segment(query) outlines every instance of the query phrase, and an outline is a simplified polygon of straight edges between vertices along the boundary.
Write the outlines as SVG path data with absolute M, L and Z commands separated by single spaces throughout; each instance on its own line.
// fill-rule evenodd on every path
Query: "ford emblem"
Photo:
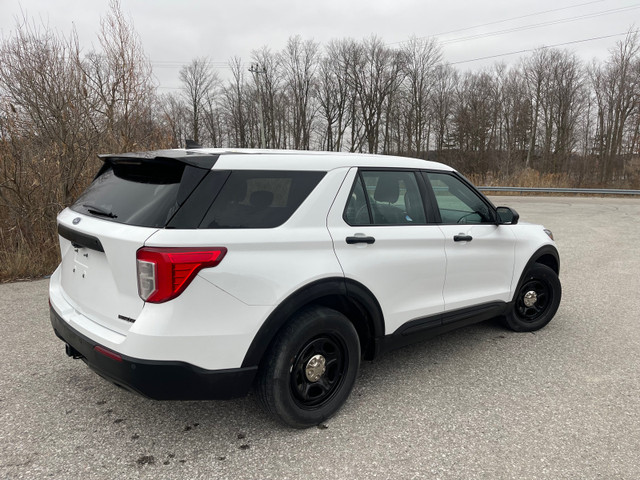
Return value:
M 81 218 L 79 217 L 77 217 L 72 220 L 72 222 L 75 226 L 76 225 L 81 221 Z

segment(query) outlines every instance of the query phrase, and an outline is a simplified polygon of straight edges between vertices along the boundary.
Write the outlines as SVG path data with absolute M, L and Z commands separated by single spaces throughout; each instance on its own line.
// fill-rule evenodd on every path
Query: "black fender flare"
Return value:
M 523 273 L 535 263 L 542 263 L 552 268 L 559 276 L 560 270 L 560 261 L 559 254 L 557 249 L 554 245 L 545 245 L 540 248 L 531 256 L 524 269 Z M 554 263 L 550 264 L 546 261 L 539 261 L 544 257 L 550 257 L 554 258 Z
M 357 309 L 366 319 L 371 336 L 367 341 L 373 342 L 374 356 L 378 349 L 378 343 L 385 334 L 384 321 L 382 311 L 374 295 L 363 285 L 358 282 L 340 277 L 333 277 L 319 280 L 302 287 L 291 294 L 274 309 L 261 326 L 252 341 L 242 363 L 242 367 L 259 365 L 263 356 L 277 334 L 293 314 L 310 304 L 321 303 L 323 298 L 337 297 L 352 307 Z
M 553 245 L 544 245 L 544 246 L 535 251 L 526 264 L 524 268 L 521 272 L 516 287 L 513 291 L 514 296 L 519 290 L 522 284 L 523 278 L 532 265 L 539 263 L 543 264 L 551 268 L 559 275 L 560 271 L 560 260 L 557 248 Z

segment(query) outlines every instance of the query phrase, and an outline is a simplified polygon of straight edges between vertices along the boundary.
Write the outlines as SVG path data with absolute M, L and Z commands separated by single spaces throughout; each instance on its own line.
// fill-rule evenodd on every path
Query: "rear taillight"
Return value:
M 201 269 L 214 267 L 220 263 L 227 251 L 225 247 L 205 248 L 175 248 L 143 247 L 136 252 L 137 263 L 138 291 L 141 298 L 147 302 L 160 303 L 173 299 L 182 293 Z

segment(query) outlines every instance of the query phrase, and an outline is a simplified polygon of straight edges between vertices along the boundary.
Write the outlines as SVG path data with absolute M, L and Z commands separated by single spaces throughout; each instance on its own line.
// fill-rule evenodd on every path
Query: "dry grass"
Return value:
M 510 187 L 533 188 L 593 188 L 630 189 L 634 190 L 639 188 L 637 179 L 640 175 L 629 175 L 628 179 L 616 184 L 597 182 L 584 183 L 565 173 L 543 173 L 529 168 L 508 176 L 500 176 L 493 173 L 471 175 L 467 176 L 475 185 L 489 187 L 493 186 L 500 187 L 506 186 Z M 585 193 L 556 193 L 528 192 L 497 192 L 486 189 L 484 190 L 492 195 L 504 196 L 588 196 L 593 194 Z M 617 197 L 629 197 L 626 195 L 617 195 Z M 613 195 L 605 195 L 609 198 Z
M 566 173 L 542 173 L 531 168 L 527 168 L 509 176 L 496 175 L 493 171 L 481 175 L 475 174 L 469 175 L 469 179 L 476 185 L 489 186 L 507 186 L 527 188 L 532 188 L 536 187 L 545 188 L 571 188 L 576 187 L 575 182 Z
M 34 245 L 23 240 L 14 230 L 8 229 L 4 231 L 0 229 L 0 283 L 11 281 L 34 279 L 49 275 L 54 271 L 60 261 L 59 248 L 57 244 L 57 237 L 53 233 L 50 238 L 43 238 Z

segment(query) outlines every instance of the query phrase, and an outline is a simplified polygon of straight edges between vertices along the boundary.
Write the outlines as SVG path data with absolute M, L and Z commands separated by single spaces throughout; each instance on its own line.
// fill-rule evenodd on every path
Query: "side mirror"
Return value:
M 519 218 L 519 214 L 513 209 L 509 207 L 501 206 L 496 209 L 497 214 L 498 218 L 498 224 L 514 225 L 518 223 Z

